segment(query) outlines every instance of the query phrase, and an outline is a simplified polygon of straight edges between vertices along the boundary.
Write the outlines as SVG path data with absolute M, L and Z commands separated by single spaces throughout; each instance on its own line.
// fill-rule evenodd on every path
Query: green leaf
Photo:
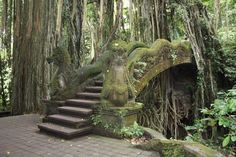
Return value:
M 198 129 L 194 126 L 186 126 L 185 129 L 188 130 L 195 130 Z
M 225 127 L 229 127 L 231 125 L 230 120 L 226 117 L 220 117 L 219 120 L 218 124 L 221 126 Z
M 222 146 L 225 147 L 230 143 L 230 136 L 227 136 L 223 141 Z
M 206 114 L 210 113 L 209 112 L 209 110 L 205 108 L 206 109 L 201 109 L 201 113 Z
M 232 143 L 233 142 L 235 142 L 236 140 L 236 136 L 231 136 Z
M 229 110 L 230 108 L 231 112 L 235 112 L 236 110 L 236 99 L 230 99 L 228 102 Z

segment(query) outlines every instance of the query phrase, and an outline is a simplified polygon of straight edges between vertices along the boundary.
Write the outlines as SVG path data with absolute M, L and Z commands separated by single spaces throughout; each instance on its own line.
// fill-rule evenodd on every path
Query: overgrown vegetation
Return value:
M 143 136 L 144 132 L 144 130 L 142 126 L 141 126 L 136 122 L 133 123 L 133 125 L 127 126 L 118 126 L 117 124 L 111 123 L 108 122 L 104 120 L 100 114 L 96 114 L 98 115 L 93 115 L 91 118 L 92 124 L 97 127 L 100 127 L 106 130 L 111 132 L 120 137 L 127 138 L 135 138 Z
M 236 25 L 234 29 L 231 33 L 230 31 L 227 38 L 224 32 L 220 32 L 220 34 L 219 36 L 221 37 L 222 49 L 224 53 L 224 62 L 219 64 L 223 64 L 223 72 L 226 78 L 232 83 L 227 86 L 232 86 L 232 84 L 236 82 L 236 64 L 235 60 L 236 56 Z
M 141 137 L 144 133 L 144 132 L 143 128 L 139 125 L 138 124 L 137 122 L 134 122 L 134 124 L 128 127 L 124 127 L 120 129 L 122 130 L 120 131 L 123 136 L 128 138 Z
M 217 98 L 211 106 L 212 107 L 208 108 L 201 109 L 201 113 L 202 113 L 204 118 L 203 118 L 196 120 L 194 125 L 192 126 L 187 126 L 186 129 L 191 133 L 187 138 L 188 140 L 192 140 L 196 141 L 215 147 L 219 146 L 220 148 L 225 149 L 232 151 L 236 154 L 236 98 L 236 84 L 233 88 L 225 92 L 219 92 Z

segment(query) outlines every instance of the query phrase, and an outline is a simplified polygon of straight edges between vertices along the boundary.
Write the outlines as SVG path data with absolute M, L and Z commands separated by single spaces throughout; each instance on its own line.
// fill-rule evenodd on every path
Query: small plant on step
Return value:
M 93 115 L 91 116 L 91 120 L 93 125 L 97 126 L 102 124 L 102 120 L 101 115 L 97 114 L 98 115 Z
M 143 136 L 144 132 L 144 131 L 143 127 L 139 126 L 137 122 L 134 122 L 134 124 L 128 127 L 123 127 L 121 130 L 122 137 L 123 136 L 127 138 L 130 138 L 139 137 Z

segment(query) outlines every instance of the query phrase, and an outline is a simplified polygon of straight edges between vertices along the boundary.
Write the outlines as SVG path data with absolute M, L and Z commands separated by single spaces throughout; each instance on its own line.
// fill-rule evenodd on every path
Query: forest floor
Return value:
M 140 150 L 135 148 L 129 143 L 124 140 L 120 140 L 94 135 L 89 135 L 81 137 L 71 140 L 65 140 L 58 138 L 53 137 L 42 133 L 38 131 L 37 124 L 41 121 L 39 115 L 33 114 L 28 115 L 14 116 L 12 117 L 0 118 L 0 157 L 89 157 L 141 157 L 159 157 L 158 153 Z

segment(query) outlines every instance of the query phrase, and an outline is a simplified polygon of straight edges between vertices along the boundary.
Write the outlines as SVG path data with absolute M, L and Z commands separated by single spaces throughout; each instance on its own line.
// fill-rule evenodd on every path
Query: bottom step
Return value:
M 91 132 L 92 128 L 91 126 L 81 128 L 77 129 L 70 128 L 62 126 L 56 124 L 48 123 L 42 123 L 38 125 L 38 127 L 40 130 L 41 131 L 50 133 L 54 135 L 60 136 L 60 137 L 68 139 L 82 135 L 86 134 Z

